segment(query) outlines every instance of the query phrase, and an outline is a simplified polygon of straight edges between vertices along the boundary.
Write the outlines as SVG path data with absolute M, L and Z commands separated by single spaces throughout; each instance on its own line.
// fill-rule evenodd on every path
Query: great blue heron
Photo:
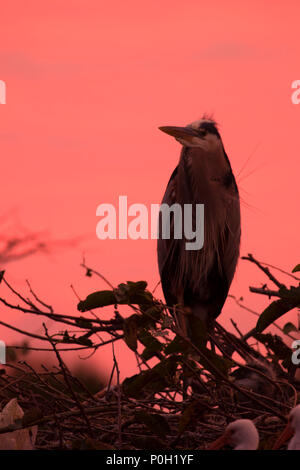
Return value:
M 233 278 L 239 256 L 240 236 L 240 204 L 238 190 L 231 166 L 215 122 L 209 119 L 203 118 L 184 127 L 159 127 L 160 130 L 174 137 L 183 146 L 178 165 L 172 173 L 162 202 L 171 206 L 177 202 L 182 208 L 184 204 L 204 204 L 204 244 L 201 250 L 187 250 L 185 238 L 177 239 L 172 235 L 174 228 L 174 214 L 171 212 L 171 236 L 168 240 L 161 236 L 162 222 L 162 215 L 160 212 L 158 247 L 158 261 L 162 287 L 166 302 L 169 307 L 180 304 L 183 308 L 184 313 L 179 314 L 178 322 L 185 334 L 192 340 L 195 318 L 201 321 L 205 328 L 209 329 L 216 317 L 220 314 Z

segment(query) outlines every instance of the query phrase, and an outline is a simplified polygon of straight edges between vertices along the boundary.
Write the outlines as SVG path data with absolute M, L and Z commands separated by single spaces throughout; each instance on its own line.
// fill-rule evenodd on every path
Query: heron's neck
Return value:
M 223 148 L 220 146 L 213 151 L 197 147 L 193 148 L 184 148 L 181 157 L 179 164 L 179 171 L 185 174 L 183 179 L 186 186 L 185 190 L 190 192 L 192 200 L 189 202 L 196 202 L 213 205 L 219 201 L 228 189 L 225 184 L 227 176 L 232 174 L 230 167 L 224 155 Z M 186 200 L 186 194 L 184 196 Z

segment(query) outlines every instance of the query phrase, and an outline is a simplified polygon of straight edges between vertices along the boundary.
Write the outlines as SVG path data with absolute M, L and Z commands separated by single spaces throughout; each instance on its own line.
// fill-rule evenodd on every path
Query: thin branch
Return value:
M 278 288 L 285 287 L 285 285 L 278 281 L 275 277 L 270 271 L 267 267 L 262 266 L 262 264 L 254 258 L 252 254 L 248 254 L 248 256 L 245 256 L 241 257 L 241 259 L 250 261 L 251 262 L 257 265 L 269 278 Z

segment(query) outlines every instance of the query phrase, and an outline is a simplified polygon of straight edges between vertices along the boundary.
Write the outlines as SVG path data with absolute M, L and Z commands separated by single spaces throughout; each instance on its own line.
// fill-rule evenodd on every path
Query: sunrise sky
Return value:
M 41 254 L 7 265 L 7 279 L 22 292 L 26 291 L 25 279 L 29 279 L 37 292 L 59 312 L 75 313 L 77 301 L 71 283 L 81 299 L 94 290 L 106 288 L 102 281 L 85 277 L 80 264 L 84 253 L 87 263 L 105 275 L 114 285 L 127 280 L 147 280 L 152 290 L 158 280 L 155 240 L 123 240 L 101 241 L 96 238 L 96 207 L 101 203 L 117 204 L 119 195 L 128 195 L 128 203 L 159 204 L 170 175 L 177 163 L 180 145 L 157 129 L 163 125 L 184 125 L 199 118 L 204 113 L 212 114 L 217 121 L 240 188 L 242 203 L 242 237 L 241 254 L 253 253 L 257 258 L 290 271 L 299 261 L 299 233 L 300 105 L 291 104 L 292 82 L 300 78 L 299 63 L 300 52 L 299 33 L 300 4 L 297 0 L 255 1 L 193 1 L 163 0 L 159 2 L 83 0 L 20 1 L 10 0 L 1 4 L 0 51 L 0 77 L 7 85 L 7 103 L 0 106 L 1 188 L 1 215 L 11 211 L 15 226 L 42 233 L 52 241 L 82 238 L 76 247 L 55 246 L 49 255 Z M 254 267 L 241 260 L 230 292 L 244 297 L 247 305 L 260 311 L 268 300 L 248 293 L 248 285 L 260 286 L 265 279 Z M 229 328 L 233 317 L 245 332 L 255 324 L 255 318 L 240 309 L 229 299 L 219 320 Z M 41 333 L 41 321 L 12 313 L 1 307 L 1 318 L 26 329 Z M 124 346 L 117 348 L 120 364 L 125 372 L 134 371 L 135 363 Z M 96 358 L 109 370 L 111 366 L 111 348 Z M 0 339 L 19 341 L 20 337 L 0 327 Z

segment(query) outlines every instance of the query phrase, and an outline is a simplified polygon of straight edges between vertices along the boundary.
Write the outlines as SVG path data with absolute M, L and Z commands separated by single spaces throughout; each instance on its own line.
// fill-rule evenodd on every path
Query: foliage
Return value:
M 276 286 L 276 291 L 265 287 L 250 287 L 251 292 L 277 298 L 260 314 L 255 328 L 244 336 L 237 327 L 238 336 L 228 332 L 216 321 L 212 332 L 206 332 L 195 318 L 193 342 L 188 338 L 174 318 L 187 313 L 180 304 L 171 311 L 149 291 L 145 281 L 128 281 L 115 287 L 108 283 L 109 289 L 93 292 L 77 304 L 79 314 L 59 314 L 47 303 L 41 300 L 29 285 L 31 297 L 20 294 L 9 284 L 5 273 L 1 272 L 1 291 L 6 288 L 18 298 L 16 304 L 0 296 L 0 301 L 5 307 L 51 320 L 57 328 L 51 334 L 43 323 L 44 335 L 16 329 L 30 340 L 30 345 L 24 341 L 20 346 L 9 345 L 11 363 L 0 371 L 0 399 L 2 404 L 16 395 L 29 420 L 17 424 L 21 428 L 38 423 L 37 448 L 46 448 L 50 435 L 53 443 L 52 448 L 96 449 L 131 448 L 195 448 L 214 438 L 213 428 L 217 434 L 227 424 L 228 418 L 249 417 L 259 420 L 263 408 L 265 417 L 274 418 L 274 432 L 283 425 L 285 415 L 297 399 L 300 387 L 295 377 L 295 368 L 291 361 L 292 350 L 286 340 L 298 334 L 298 328 L 290 321 L 281 329 L 275 321 L 300 304 L 299 286 L 287 287 L 277 280 L 267 267 L 248 254 L 247 260 L 257 265 Z M 113 346 L 113 370 L 107 387 L 95 395 L 86 387 L 84 382 L 73 376 L 64 362 L 63 355 L 65 351 L 86 351 L 92 354 L 109 344 Z M 37 372 L 27 365 L 18 367 L 12 351 L 23 352 L 30 349 L 53 352 L 59 365 L 56 371 Z M 138 372 L 121 382 L 118 362 L 113 344 L 123 341 L 138 361 Z M 269 386 L 270 394 L 257 392 L 239 385 L 233 376 L 237 369 L 256 374 Z M 275 375 L 270 374 L 254 364 L 274 367 Z M 280 328 L 280 336 L 265 330 L 271 326 Z M 83 264 L 89 277 L 100 274 Z M 33 391 L 39 411 L 30 405 Z M 249 342 L 254 340 L 265 346 L 263 351 Z M 12 325 L 0 321 L 2 325 L 14 329 Z M 266 425 L 264 421 L 260 423 L 263 434 Z M 266 436 L 270 435 L 270 427 L 266 426 Z M 0 429 L 0 435 L 8 429 Z M 11 366 L 13 374 L 7 373 Z

